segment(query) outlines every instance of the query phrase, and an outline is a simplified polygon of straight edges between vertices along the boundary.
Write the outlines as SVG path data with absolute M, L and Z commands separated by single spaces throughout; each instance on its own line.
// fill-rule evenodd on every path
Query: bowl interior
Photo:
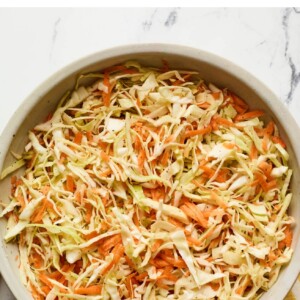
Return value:
M 78 75 L 84 73 L 99 71 L 109 66 L 129 60 L 136 60 L 145 65 L 161 67 L 163 58 L 167 61 L 171 68 L 197 70 L 206 82 L 211 82 L 220 87 L 226 87 L 233 91 L 248 102 L 251 108 L 258 108 L 267 111 L 266 120 L 272 118 L 279 127 L 281 135 L 287 144 L 290 155 L 290 164 L 294 171 L 291 189 L 294 195 L 289 212 L 296 220 L 300 220 L 300 201 L 299 150 L 297 139 L 298 128 L 286 109 L 268 89 L 249 74 L 227 61 L 213 55 L 197 50 L 181 47 L 161 46 L 154 50 L 149 47 L 125 47 L 118 50 L 96 54 L 71 65 L 53 76 L 28 97 L 22 106 L 14 115 L 1 137 L 2 143 L 0 151 L 0 168 L 7 166 L 14 161 L 10 151 L 21 154 L 27 141 L 27 132 L 37 124 L 45 119 L 49 113 L 54 111 L 58 102 L 67 90 L 71 90 L 74 86 Z M 18 299 L 27 300 L 32 298 L 20 281 L 17 256 L 17 247 L 13 244 L 6 244 L 3 240 L 6 227 L 6 220 L 0 219 L 0 255 L 1 259 L 0 268 L 3 276 Z M 299 223 L 295 224 L 294 232 L 293 247 L 296 251 L 290 264 L 283 269 L 276 284 L 264 295 L 262 299 L 282 299 L 290 288 L 299 271 L 299 257 L 300 253 L 299 244 Z M 1 201 L 8 202 L 10 190 L 10 178 L 0 181 Z

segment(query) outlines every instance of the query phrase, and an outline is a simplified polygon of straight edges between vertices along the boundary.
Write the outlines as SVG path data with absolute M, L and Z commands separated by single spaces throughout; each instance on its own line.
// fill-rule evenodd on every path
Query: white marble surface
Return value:
M 179 8 L 117 8 L 113 9 L 101 8 L 65 8 L 53 9 L 0 9 L 0 96 L 0 132 L 15 110 L 24 98 L 40 83 L 56 70 L 78 58 L 96 51 L 118 45 L 132 43 L 155 42 L 176 43 L 200 48 L 220 55 L 234 62 L 252 73 L 272 89 L 286 105 L 300 126 L 300 8 L 265 9 Z M 0 280 L 0 299 L 14 299 L 6 289 L 4 284 Z

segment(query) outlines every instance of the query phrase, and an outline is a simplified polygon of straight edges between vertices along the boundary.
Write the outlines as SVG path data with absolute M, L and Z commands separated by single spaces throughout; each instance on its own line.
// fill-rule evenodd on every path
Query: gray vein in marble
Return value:
M 294 12 L 298 14 L 300 14 L 300 8 L 293 8 Z
M 153 23 L 153 20 L 156 14 L 158 9 L 156 8 L 151 15 L 149 19 L 149 20 L 144 21 L 142 24 L 144 31 L 148 31 L 150 30 Z
M 292 11 L 290 8 L 286 8 L 284 11 L 282 20 L 282 24 L 285 36 L 285 50 L 284 54 L 286 58 L 287 55 L 287 51 L 289 46 L 289 41 L 288 23 L 290 15 Z
M 166 27 L 170 27 L 174 26 L 177 21 L 178 15 L 176 9 L 173 9 L 169 14 L 164 24 Z
M 53 31 L 51 43 L 51 48 L 49 58 L 50 56 L 50 61 L 52 58 L 52 54 L 56 40 L 58 32 L 58 26 L 61 21 L 61 17 L 57 18 L 55 22 L 53 27 Z
M 270 60 L 269 67 L 272 67 L 273 63 L 279 48 L 279 43 L 277 42 L 275 47 L 273 47 L 274 50 L 271 56 Z
M 282 19 L 282 24 L 284 32 L 285 38 L 285 50 L 284 54 L 287 61 L 291 70 L 290 86 L 288 94 L 285 100 L 285 104 L 290 104 L 293 99 L 293 96 L 294 92 L 298 85 L 300 81 L 300 71 L 298 71 L 294 62 L 292 56 L 289 52 L 290 37 L 289 32 L 289 19 L 291 15 L 292 12 L 298 13 L 295 9 L 287 8 L 284 11 Z
M 255 46 L 258 47 L 266 43 L 266 40 L 264 40 L 262 41 Z

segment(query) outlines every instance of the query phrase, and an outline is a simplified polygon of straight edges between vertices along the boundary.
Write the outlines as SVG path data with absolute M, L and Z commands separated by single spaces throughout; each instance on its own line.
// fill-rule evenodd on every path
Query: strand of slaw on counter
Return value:
M 170 70 L 166 64 L 160 69 L 144 67 L 133 61 L 111 67 L 98 74 L 81 75 L 75 89 L 61 100 L 55 112 L 43 123 L 36 126 L 28 135 L 29 141 L 22 155 L 16 155 L 17 161 L 2 172 L 2 179 L 24 165 L 25 170 L 20 177 L 12 176 L 10 202 L 4 206 L 1 216 L 7 218 L 6 242 L 16 242 L 19 248 L 21 278 L 35 299 L 55 300 L 60 299 L 143 299 L 147 300 L 178 299 L 215 299 L 228 300 L 257 299 L 274 284 L 283 265 L 289 263 L 293 251 L 291 247 L 293 218 L 286 213 L 292 198 L 289 188 L 292 172 L 288 165 L 289 155 L 273 120 L 265 124 L 260 118 L 265 113 L 260 110 L 249 110 L 247 103 L 231 91 L 218 88 L 201 80 L 197 72 Z M 97 81 L 89 86 L 79 86 L 80 79 L 93 76 Z

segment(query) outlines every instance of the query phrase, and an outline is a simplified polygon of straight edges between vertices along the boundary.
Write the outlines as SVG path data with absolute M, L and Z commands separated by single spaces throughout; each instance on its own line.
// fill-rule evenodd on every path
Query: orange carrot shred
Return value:
M 23 211 L 25 207 L 25 201 L 23 195 L 19 194 L 17 196 L 17 201 L 20 203 L 21 207 L 20 211 Z
M 281 251 L 282 250 L 286 247 L 291 247 L 293 237 L 293 233 L 290 227 L 290 224 L 288 224 L 285 229 L 284 231 L 285 237 L 282 241 L 279 242 L 278 247 Z
M 235 117 L 235 121 L 238 122 L 248 120 L 254 118 L 259 117 L 265 114 L 264 113 L 262 110 L 253 110 L 255 111 L 251 111 L 243 114 L 238 115 Z
M 109 73 L 105 72 L 107 73 L 104 73 L 104 76 L 103 83 L 106 87 L 107 88 L 107 92 L 103 92 L 103 101 L 104 105 L 108 107 L 110 103 L 111 86 L 110 83 Z
M 161 160 L 162 167 L 163 166 L 167 166 L 168 161 L 169 157 L 170 150 L 168 149 L 166 149 L 163 154 Z
M 111 173 L 112 175 L 112 170 L 110 169 L 108 169 L 104 171 L 99 174 L 99 177 L 106 177 L 110 175 Z
M 236 290 L 236 292 L 238 295 L 242 295 L 244 294 L 246 289 L 250 283 L 251 281 L 248 275 L 247 277 L 244 281 L 242 285 Z
M 41 221 L 43 217 L 44 213 L 48 206 L 47 204 L 48 201 L 45 197 L 42 201 L 42 206 L 38 209 L 37 213 L 32 215 L 31 220 L 33 223 L 37 223 Z
M 204 217 L 202 212 L 198 206 L 191 202 L 186 202 L 185 204 L 180 207 L 180 208 L 186 215 L 194 220 L 202 226 L 202 227 L 207 228 L 208 224 L 208 222 Z
M 144 164 L 146 157 L 146 153 L 144 149 L 141 149 L 138 156 L 138 165 L 141 172 L 142 172 L 143 168 L 144 168 Z
M 230 120 L 228 120 L 224 118 L 218 117 L 217 117 L 215 121 L 216 121 L 216 123 L 223 126 L 233 127 L 236 125 Z
M 93 141 L 93 135 L 91 131 L 87 131 L 86 134 L 88 141 L 91 142 Z
M 164 240 L 158 239 L 157 239 L 152 246 L 151 249 L 152 252 L 156 252 L 161 245 L 162 245 L 163 241 Z
M 212 97 L 216 100 L 218 100 L 220 98 L 221 92 L 219 91 L 217 92 L 215 92 L 211 93 Z
M 102 160 L 105 162 L 109 162 L 110 158 L 109 155 L 108 155 L 103 151 L 101 151 L 100 155 Z
M 211 104 L 207 102 L 203 102 L 201 103 L 197 103 L 197 106 L 203 109 L 206 109 L 210 107 L 211 105 Z
M 184 136 L 185 136 L 185 138 L 193 137 L 199 135 L 204 135 L 211 132 L 212 130 L 211 124 L 206 127 L 201 129 L 195 130 L 191 130 L 186 132 Z
M 67 191 L 72 192 L 74 192 L 75 186 L 74 181 L 72 176 L 68 175 L 67 174 L 66 187 Z
M 279 144 L 284 148 L 286 148 L 286 145 L 284 141 L 278 136 L 274 136 L 271 138 L 274 143 L 277 144 L 275 143 Z
M 257 159 L 258 155 L 258 151 L 254 143 L 252 143 L 249 156 L 251 160 Z
M 75 289 L 74 293 L 76 294 L 87 295 L 100 295 L 102 291 L 102 286 L 100 285 L 92 285 L 94 286 L 84 287 L 80 287 L 76 289 Z
M 83 135 L 82 132 L 77 132 L 75 135 L 74 139 L 74 143 L 79 144 L 81 144 L 82 139 Z
M 85 219 L 87 223 L 90 223 L 91 218 L 92 214 L 93 207 L 92 204 L 88 203 L 85 203 L 85 207 L 86 211 Z

